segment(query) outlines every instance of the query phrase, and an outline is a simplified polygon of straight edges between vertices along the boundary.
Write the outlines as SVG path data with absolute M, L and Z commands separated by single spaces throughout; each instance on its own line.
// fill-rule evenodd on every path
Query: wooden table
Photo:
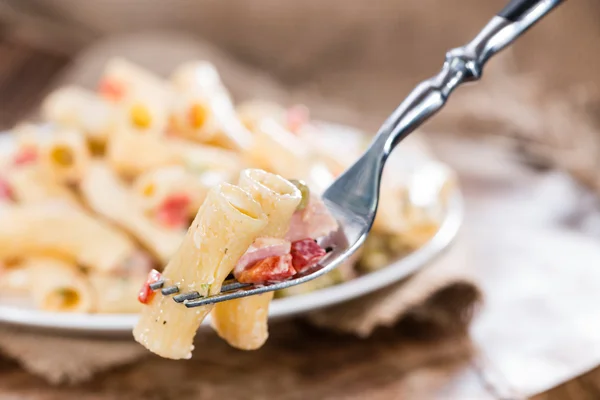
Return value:
M 258 353 L 235 352 L 219 341 L 209 342 L 205 355 L 188 362 L 178 363 L 151 357 L 135 366 L 121 368 L 99 376 L 89 383 L 72 387 L 55 388 L 26 373 L 14 362 L 0 359 L 0 398 L 15 399 L 162 399 L 184 396 L 188 398 L 300 398 L 339 398 L 356 399 L 427 398 L 472 399 L 501 398 L 496 387 L 483 376 L 467 338 L 453 338 L 443 343 L 420 345 L 434 347 L 426 358 L 419 352 L 404 331 L 397 329 L 384 331 L 367 340 L 335 336 L 314 329 L 297 322 L 288 322 L 274 327 L 271 341 Z M 37 103 L 51 80 L 70 59 L 66 57 L 27 47 L 4 36 L 0 25 L 0 130 L 8 128 L 23 118 Z M 535 400 L 568 399 L 600 399 L 600 367 L 547 392 L 534 396 Z M 285 390 L 290 382 L 305 388 L 302 393 L 291 393 Z M 237 386 L 231 384 L 234 375 L 244 383 Z M 260 379 L 256 372 L 261 369 Z

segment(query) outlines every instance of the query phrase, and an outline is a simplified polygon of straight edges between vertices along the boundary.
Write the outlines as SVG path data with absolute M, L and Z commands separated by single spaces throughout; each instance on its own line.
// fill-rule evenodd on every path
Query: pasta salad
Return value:
M 209 293 L 219 292 L 220 283 L 232 272 L 239 281 L 255 282 L 266 279 L 282 279 L 317 261 L 324 251 L 313 240 L 335 229 L 335 223 L 319 200 L 320 193 L 359 156 L 368 143 L 361 135 L 339 134 L 312 120 L 305 106 L 286 107 L 258 99 L 235 104 L 214 66 L 201 60 L 182 64 L 165 79 L 120 57 L 107 62 L 96 90 L 72 86 L 60 87 L 45 98 L 41 107 L 42 122 L 20 124 L 10 131 L 14 146 L 0 154 L 0 281 L 4 289 L 2 296 L 24 296 L 40 309 L 52 312 L 110 313 L 143 313 L 135 337 L 154 351 L 169 358 L 188 358 L 194 330 L 209 311 L 219 334 L 237 348 L 259 348 L 266 338 L 266 310 L 273 296 L 269 294 L 222 303 L 211 309 L 192 310 L 198 317 L 189 319 L 183 306 L 159 301 L 139 283 L 164 275 Z M 379 269 L 431 239 L 443 219 L 446 195 L 454 186 L 454 175 L 446 166 L 434 160 L 420 144 L 409 140 L 392 155 L 383 178 L 380 206 L 371 236 L 353 260 L 323 277 L 276 293 L 277 297 L 304 293 L 348 280 L 359 274 Z M 148 328 L 159 314 L 168 316 L 160 330 Z M 205 276 L 190 267 L 201 262 Z

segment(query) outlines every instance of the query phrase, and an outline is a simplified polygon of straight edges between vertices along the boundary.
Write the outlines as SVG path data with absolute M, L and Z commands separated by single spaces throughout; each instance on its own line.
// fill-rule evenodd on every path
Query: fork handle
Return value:
M 510 21 L 515 21 L 519 19 L 527 12 L 533 7 L 537 5 L 541 1 L 537 0 L 512 0 L 496 15 Z
M 505 8 L 492 18 L 474 39 L 465 46 L 453 49 L 446 53 L 446 59 L 441 71 L 435 76 L 419 84 L 384 122 L 367 151 L 327 189 L 324 196 L 345 193 L 352 199 L 361 199 L 362 203 L 367 204 L 375 211 L 377 207 L 377 202 L 372 206 L 369 199 L 379 191 L 384 164 L 391 152 L 398 143 L 440 110 L 445 104 L 451 93 L 462 84 L 480 79 L 484 65 L 491 57 L 509 45 L 517 38 L 565 0 L 512 0 Z
M 438 75 L 423 82 L 417 86 L 384 123 L 375 139 L 374 145 L 378 141 L 384 145 L 378 149 L 388 154 L 396 144 L 442 108 L 452 91 L 464 83 L 479 80 L 482 74 L 483 67 L 490 58 L 505 48 L 557 6 L 565 0 L 512 0 L 497 16 L 493 17 L 474 39 L 464 46 L 450 50 L 446 55 L 444 66 Z

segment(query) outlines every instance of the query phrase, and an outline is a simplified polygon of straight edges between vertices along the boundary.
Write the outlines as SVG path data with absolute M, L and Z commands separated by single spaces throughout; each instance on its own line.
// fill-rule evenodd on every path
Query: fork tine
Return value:
M 170 286 L 162 289 L 161 292 L 165 296 L 177 293 L 179 292 L 179 290 L 178 286 L 174 285 L 175 286 Z
M 206 297 L 195 300 L 189 301 L 184 303 L 186 307 L 190 308 L 208 305 L 213 304 L 220 302 L 253 295 L 254 294 L 259 294 L 265 292 L 264 287 L 255 287 L 254 285 L 250 285 L 235 291 L 231 291 L 224 293 L 222 292 L 216 295 Z
M 232 279 L 233 280 L 226 281 L 221 288 L 221 293 L 229 292 L 235 290 L 243 288 L 248 288 L 246 287 L 252 286 L 252 284 L 246 283 L 241 283 L 237 281 Z
M 194 300 L 204 296 L 200 295 L 199 292 L 195 291 L 178 294 L 180 291 L 179 287 L 175 285 L 164 287 L 165 280 L 161 280 L 149 285 L 153 292 L 161 288 L 161 292 L 164 296 L 173 295 L 173 300 L 179 303 L 191 300 Z M 254 284 L 245 283 L 241 283 L 234 279 L 231 279 L 224 282 L 220 293 L 225 293 L 235 291 L 241 289 L 246 289 L 252 287 Z
M 203 306 L 213 304 L 224 301 L 235 299 L 277 290 L 288 287 L 297 285 L 316 278 L 331 270 L 343 259 L 355 250 L 352 248 L 360 244 L 358 240 L 355 246 L 351 246 L 342 250 L 338 248 L 339 253 L 335 254 L 335 250 L 327 254 L 320 263 L 316 266 L 309 273 L 301 274 L 297 278 L 273 283 L 266 283 L 263 285 L 245 284 L 237 282 L 233 279 L 225 282 L 220 293 L 195 300 L 184 302 L 185 306 L 189 308 Z
M 160 289 L 164 286 L 165 281 L 162 279 L 149 285 L 150 289 L 154 291 Z
M 177 295 L 173 297 L 173 300 L 178 303 L 181 303 L 186 301 L 187 300 L 192 300 L 200 298 L 202 296 L 196 291 L 192 291 L 194 292 L 189 292 Z

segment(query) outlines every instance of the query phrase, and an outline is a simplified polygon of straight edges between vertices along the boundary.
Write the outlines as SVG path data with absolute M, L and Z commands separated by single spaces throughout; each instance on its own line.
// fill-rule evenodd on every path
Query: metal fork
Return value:
M 314 269 L 293 279 L 260 285 L 244 284 L 231 280 L 224 282 L 220 294 L 202 297 L 196 292 L 179 293 L 178 286 L 164 287 L 164 280 L 150 285 L 153 290 L 161 289 L 162 295 L 174 295 L 173 300 L 189 307 L 196 307 L 286 288 L 307 282 L 331 271 L 353 254 L 363 243 L 372 226 L 377 208 L 382 171 L 387 158 L 399 142 L 442 108 L 452 91 L 463 83 L 476 81 L 481 78 L 483 66 L 494 55 L 506 47 L 564 0 L 512 0 L 504 9 L 494 16 L 475 38 L 465 46 L 450 50 L 447 54 L 441 71 L 435 76 L 419 84 L 383 124 L 367 151 L 324 192 L 323 200 L 329 210 L 339 223 L 340 229 L 322 244 L 333 249 Z

